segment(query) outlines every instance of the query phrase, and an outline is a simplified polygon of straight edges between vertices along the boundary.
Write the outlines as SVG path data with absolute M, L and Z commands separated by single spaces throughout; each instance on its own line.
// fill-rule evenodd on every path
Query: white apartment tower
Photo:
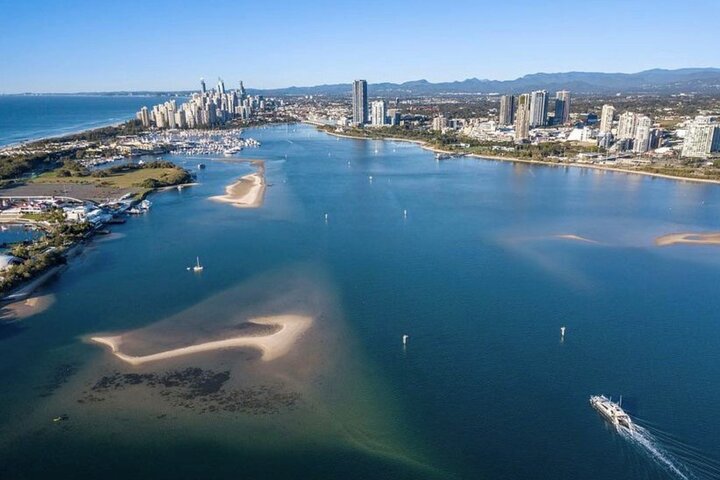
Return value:
M 697 116 L 694 121 L 689 127 L 686 134 L 682 151 L 682 156 L 686 157 L 703 158 L 714 152 L 720 152 L 720 123 L 711 117 L 701 116 Z
M 448 124 L 447 118 L 442 115 L 440 115 L 434 118 L 433 117 L 432 129 L 435 131 L 441 131 L 446 128 L 447 128 Z
M 612 128 L 615 111 L 615 109 L 612 105 L 606 104 L 602 107 L 600 119 L 600 132 L 605 134 L 611 132 Z
M 647 116 L 641 116 L 637 118 L 637 124 L 633 141 L 633 151 L 636 153 L 644 153 L 650 150 L 652 138 L 652 120 Z
M 371 107 L 371 126 L 382 126 L 386 124 L 387 110 L 387 103 L 383 100 L 372 102 Z
M 633 139 L 635 136 L 637 125 L 638 119 L 638 115 L 633 112 L 626 112 L 620 115 L 618 124 L 617 135 L 618 139 Z
M 537 91 L 533 91 L 530 96 L 530 108 L 529 112 L 530 120 L 530 127 L 534 127 L 545 126 L 547 122 L 548 100 L 548 92 L 545 90 L 539 90 Z

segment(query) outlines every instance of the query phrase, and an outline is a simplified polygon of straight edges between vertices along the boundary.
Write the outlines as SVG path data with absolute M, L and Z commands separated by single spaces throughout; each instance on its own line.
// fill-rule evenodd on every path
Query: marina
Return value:
M 413 145 L 336 139 L 307 126 L 246 129 L 262 146 L 229 162 L 224 155 L 164 155 L 198 174 L 198 184 L 182 191 L 172 188 L 150 195 L 150 212 L 130 218 L 84 248 L 59 277 L 32 295 L 53 295 L 54 302 L 0 332 L 5 364 L 0 379 L 14 388 L 0 390 L 0 464 L 10 479 L 20 470 L 41 479 L 37 458 L 48 451 L 56 472 L 69 472 L 81 461 L 90 474 L 100 474 L 113 459 L 124 459 L 105 479 L 126 478 L 139 468 L 165 479 L 167 464 L 190 472 L 198 454 L 215 456 L 198 475 L 222 477 L 229 466 L 260 478 L 265 471 L 284 477 L 299 469 L 316 478 L 371 478 L 380 468 L 398 478 L 637 478 L 645 480 L 681 478 L 661 457 L 690 478 L 710 478 L 718 444 L 717 385 L 707 380 L 720 375 L 713 354 L 719 331 L 713 315 L 719 306 L 712 291 L 720 277 L 713 244 L 656 246 L 655 239 L 671 232 L 712 231 L 720 194 L 715 187 L 620 175 L 466 159 L 436 163 L 434 154 Z M 632 436 L 608 403 L 607 416 L 588 407 L 588 397 L 599 392 L 623 392 L 622 410 L 634 425 Z M 269 185 L 256 208 L 238 208 L 209 198 L 229 194 L 246 201 L 259 199 L 259 167 L 248 160 L 262 160 L 262 181 Z M 278 323 L 252 320 L 289 314 L 313 319 L 312 326 L 279 334 Z M 691 464 L 667 435 L 693 446 L 703 465 Z M 684 377 L 684 391 L 666 387 L 678 375 Z M 151 445 L 164 445 L 149 457 L 136 454 Z M 622 223 L 612 219 L 618 207 L 627 213 Z M 226 189 L 251 174 L 240 191 Z M 188 445 L 194 455 L 176 454 Z M 693 298 L 708 298 L 701 308 Z

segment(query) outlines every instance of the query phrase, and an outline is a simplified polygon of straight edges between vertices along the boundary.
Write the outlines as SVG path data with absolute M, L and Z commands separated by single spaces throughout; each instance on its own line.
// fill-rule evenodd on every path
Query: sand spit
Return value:
M 217 196 L 210 197 L 211 200 L 220 202 L 229 203 L 239 208 L 257 208 L 262 206 L 266 187 L 264 162 L 260 160 L 250 162 L 258 168 L 256 172 L 243 176 L 235 183 L 226 187 L 226 194 Z
M 233 348 L 249 347 L 259 349 L 262 353 L 262 361 L 271 361 L 283 356 L 290 350 L 297 339 L 311 326 L 313 319 L 309 317 L 297 315 L 280 315 L 269 317 L 255 318 L 250 321 L 260 325 L 279 326 L 277 330 L 268 335 L 250 336 L 236 336 L 214 341 L 202 343 L 142 356 L 133 356 L 123 353 L 120 349 L 122 345 L 122 336 L 92 337 L 91 341 L 108 346 L 116 357 L 132 365 L 137 365 L 204 352 Z
M 55 301 L 55 297 L 51 294 L 41 296 L 37 296 L 28 298 L 4 305 L 0 310 L 0 320 L 11 321 L 24 319 L 47 310 Z
M 720 232 L 712 232 L 710 233 L 674 233 L 661 236 L 655 239 L 655 244 L 658 246 L 668 246 L 678 244 L 710 245 L 720 245 Z
M 600 242 L 580 236 L 573 234 L 559 234 L 554 236 L 556 237 L 554 238 L 569 240 L 584 242 L 588 243 L 597 244 Z

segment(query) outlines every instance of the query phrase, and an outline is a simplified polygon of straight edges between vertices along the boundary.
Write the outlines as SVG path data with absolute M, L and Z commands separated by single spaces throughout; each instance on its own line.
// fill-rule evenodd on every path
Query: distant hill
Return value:
M 434 83 L 423 80 L 410 81 L 399 84 L 393 83 L 377 83 L 368 85 L 369 96 L 409 96 L 443 94 L 456 94 L 519 93 L 542 89 L 553 91 L 567 89 L 574 93 L 591 94 L 636 93 L 720 93 L 720 68 L 686 68 L 673 70 L 655 69 L 632 74 L 589 72 L 544 73 L 531 74 L 509 81 L 485 80 L 472 78 L 461 81 Z M 278 89 L 249 89 L 248 93 L 270 95 L 325 95 L 334 96 L 349 95 L 351 91 L 351 83 L 302 87 L 290 87 Z

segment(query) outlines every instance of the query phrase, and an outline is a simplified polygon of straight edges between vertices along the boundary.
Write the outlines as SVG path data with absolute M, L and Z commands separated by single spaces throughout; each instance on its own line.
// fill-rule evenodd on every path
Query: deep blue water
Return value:
M 269 186 L 263 207 L 247 211 L 207 200 L 250 169 L 247 165 L 203 158 L 169 157 L 190 168 L 202 160 L 208 169 L 198 172 L 198 187 L 154 195 L 151 213 L 112 230 L 124 237 L 96 243 L 48 289 L 57 299 L 47 311 L 22 321 L 20 332 L 0 338 L 0 446 L 0 461 L 7 478 L 75 477 L 236 478 L 241 472 L 248 478 L 331 478 L 646 479 L 679 478 L 653 461 L 648 452 L 618 436 L 587 404 L 590 394 L 623 395 L 626 410 L 662 438 L 664 447 L 680 451 L 673 461 L 688 467 L 686 444 L 694 448 L 703 465 L 720 461 L 720 295 L 720 246 L 654 246 L 654 238 L 670 232 L 720 231 L 720 187 L 614 173 L 523 165 L 465 158 L 437 163 L 432 154 L 410 144 L 333 138 L 304 125 L 247 130 L 246 134 L 263 142 L 259 150 L 243 150 L 243 157 L 266 159 Z M 94 406 L 74 406 L 71 420 L 60 430 L 49 420 L 66 400 L 71 406 L 78 393 L 71 382 L 43 398 L 37 394 L 55 366 L 70 359 L 84 368 L 108 360 L 108 353 L 81 340 L 88 334 L 146 326 L 205 301 L 214 312 L 237 307 L 212 300 L 217 294 L 271 272 L 297 267 L 321 273 L 339 307 L 326 321 L 345 322 L 349 353 L 362 367 L 317 381 L 319 391 L 309 409 L 289 414 L 283 426 L 261 416 L 254 435 L 270 444 L 255 451 L 242 446 L 250 437 L 241 414 L 223 420 L 233 431 L 227 434 L 211 414 L 160 422 L 153 416 L 141 422 L 131 415 L 143 406 L 129 401 L 103 421 L 96 420 Z M 435 472 L 339 441 L 327 446 L 305 421 L 327 405 L 329 424 L 340 426 L 368 403 L 376 406 L 351 424 L 368 439 L 409 449 Z M 206 269 L 200 279 L 183 271 L 200 254 Z M 386 433 L 371 417 L 391 410 Z M 307 437 L 289 446 L 281 442 L 293 432 L 307 432 Z M 556 235 L 577 235 L 598 243 L 561 239 Z M 342 403 L 334 398 L 352 390 L 352 401 Z M 280 283 L 265 292 L 270 296 L 284 293 Z M 567 326 L 566 339 L 560 342 L 559 327 Z M 403 333 L 411 336 L 406 349 L 400 342 Z
M 0 95 L 0 146 L 36 139 L 61 135 L 122 122 L 134 118 L 136 112 L 143 106 L 151 107 L 169 99 L 161 96 L 104 96 L 44 95 L 37 96 L 21 95 Z

